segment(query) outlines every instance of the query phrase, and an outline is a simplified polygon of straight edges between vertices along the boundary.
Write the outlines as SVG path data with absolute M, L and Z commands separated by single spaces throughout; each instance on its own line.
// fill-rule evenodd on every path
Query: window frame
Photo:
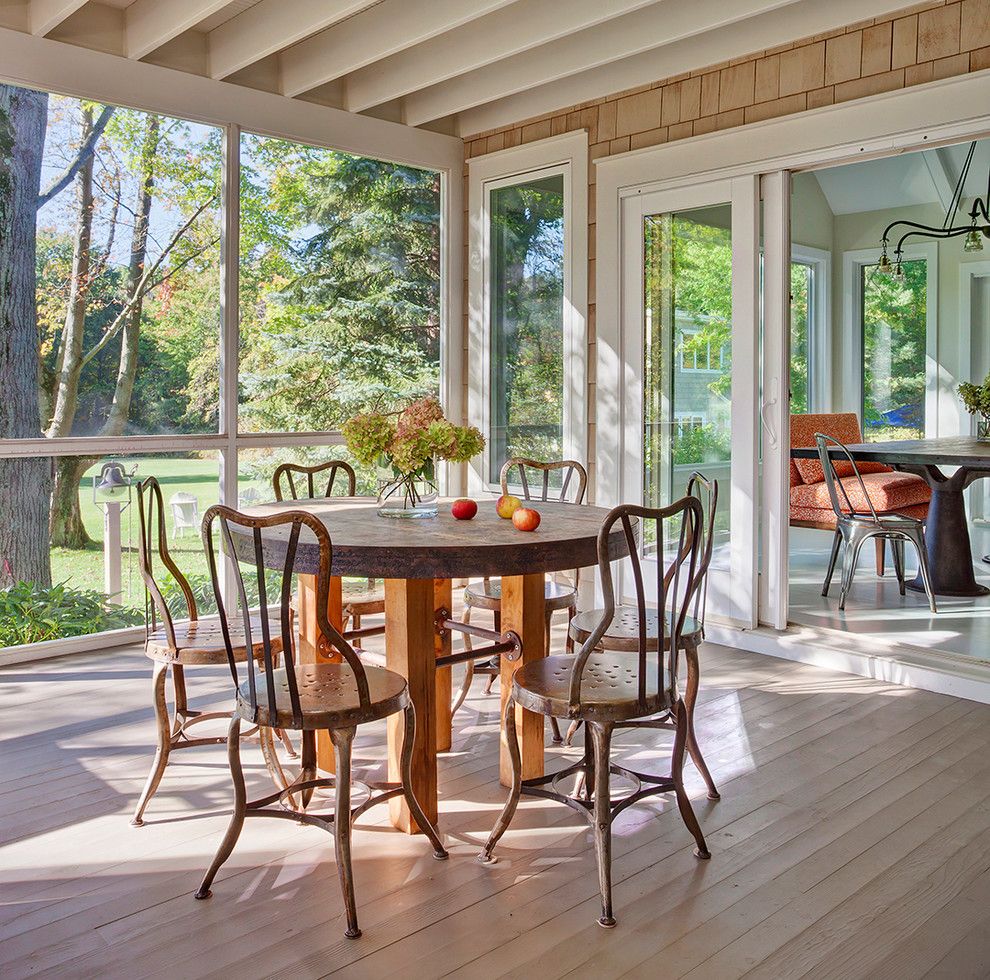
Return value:
M 832 409 L 832 365 L 829 343 L 832 323 L 830 302 L 832 269 L 831 251 L 791 242 L 790 263 L 804 265 L 812 269 L 812 287 L 809 291 L 808 345 L 808 387 L 807 396 L 809 413 L 829 413 Z
M 491 420 L 489 382 L 491 375 L 491 191 L 548 176 L 562 175 L 564 183 L 564 263 L 563 338 L 564 366 L 563 455 L 588 466 L 588 327 L 588 134 L 584 130 L 472 158 L 468 165 L 469 187 L 468 330 L 466 348 L 468 421 L 480 428 L 488 440 Z M 492 463 L 489 444 L 482 455 L 469 464 L 468 491 L 476 493 L 500 493 L 499 483 L 488 479 Z

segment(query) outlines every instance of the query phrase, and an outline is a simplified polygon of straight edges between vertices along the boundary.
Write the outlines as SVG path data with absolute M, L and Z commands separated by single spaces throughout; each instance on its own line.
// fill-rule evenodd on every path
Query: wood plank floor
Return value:
M 615 930 L 599 929 L 594 856 L 585 822 L 562 806 L 525 799 L 490 868 L 474 860 L 505 797 L 497 782 L 497 696 L 483 697 L 481 680 L 455 721 L 454 751 L 441 757 L 441 830 L 452 853 L 449 863 L 435 863 L 426 842 L 391 830 L 381 807 L 364 816 L 354 835 L 354 865 L 363 939 L 346 941 L 331 840 L 319 831 L 288 822 L 250 821 L 207 903 L 191 897 L 226 825 L 231 794 L 222 747 L 186 752 L 171 766 L 140 830 L 129 827 L 129 815 L 151 762 L 150 665 L 136 649 L 81 655 L 0 670 L 0 974 L 4 977 L 294 977 L 729 977 L 958 978 L 990 976 L 990 707 L 708 644 L 703 650 L 703 691 L 698 713 L 698 735 L 723 797 L 712 804 L 690 764 L 688 781 L 713 857 L 698 863 L 673 801 L 662 799 L 627 810 L 614 827 Z M 663 767 L 669 754 L 670 733 L 626 732 L 618 754 L 638 768 Z M 188 682 L 194 707 L 224 706 L 230 676 L 219 670 L 200 670 Z M 385 752 L 382 724 L 364 729 L 355 750 L 357 767 L 379 775 Z M 258 748 L 244 748 L 247 778 L 258 792 L 268 785 Z M 552 767 L 579 753 L 578 747 L 547 752 Z

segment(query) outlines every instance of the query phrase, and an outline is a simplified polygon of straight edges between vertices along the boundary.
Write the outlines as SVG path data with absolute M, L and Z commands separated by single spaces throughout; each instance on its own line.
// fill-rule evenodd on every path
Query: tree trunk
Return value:
M 39 342 L 36 309 L 36 213 L 47 119 L 47 95 L 0 84 L 0 339 L 0 438 L 36 438 L 41 436 L 39 409 Z M 48 533 L 51 484 L 51 459 L 36 456 L 13 460 L 0 460 L 0 587 L 19 581 L 31 581 L 43 586 L 52 584 Z
M 50 537 L 52 546 L 81 549 L 91 542 L 82 520 L 80 504 L 80 481 L 86 469 L 96 460 L 92 457 L 61 457 L 56 460 L 54 487 L 51 502 Z

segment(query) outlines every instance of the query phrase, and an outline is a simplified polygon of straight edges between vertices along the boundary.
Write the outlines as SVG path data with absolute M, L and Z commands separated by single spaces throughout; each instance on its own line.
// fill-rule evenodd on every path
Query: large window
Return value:
M 285 458 L 307 462 L 342 454 L 338 429 L 351 414 L 373 406 L 388 410 L 419 394 L 439 391 L 441 246 L 439 173 L 143 112 L 0 85 L 0 472 L 0 617 L 6 624 L 0 646 L 102 631 L 143 621 L 144 591 L 137 572 L 136 481 L 153 474 L 163 483 L 169 531 L 181 566 L 201 587 L 206 580 L 197 519 L 217 499 L 233 504 L 270 496 L 270 469 Z M 96 488 L 103 467 L 116 460 L 131 487 L 107 495 Z M 223 236 L 238 218 L 241 248 L 225 249 Z M 239 147 L 241 182 L 224 181 L 224 166 L 237 167 Z M 375 491 L 372 474 L 362 474 L 362 490 Z M 225 276 L 221 255 L 234 262 Z

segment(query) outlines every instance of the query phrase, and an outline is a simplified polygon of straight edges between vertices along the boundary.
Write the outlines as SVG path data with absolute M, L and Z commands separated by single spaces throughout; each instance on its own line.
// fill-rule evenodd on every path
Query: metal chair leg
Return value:
M 611 812 L 610 789 L 610 744 L 613 725 L 609 723 L 589 722 L 587 726 L 593 746 L 595 763 L 594 780 L 594 832 L 599 878 L 602 913 L 598 921 L 602 927 L 611 928 L 616 925 L 612 912 L 611 877 Z
M 676 720 L 677 725 L 671 759 L 671 776 L 674 783 L 676 798 L 680 812 L 685 824 L 696 840 L 695 855 L 700 859 L 707 859 L 711 857 L 703 833 L 683 784 L 683 759 L 687 736 L 687 714 L 683 700 L 679 700 L 677 705 Z
M 304 730 L 301 735 L 301 764 L 299 780 L 304 781 L 317 779 L 316 731 L 310 730 Z M 301 804 L 303 809 L 307 808 L 312 798 L 314 791 L 314 787 L 309 787 L 301 791 Z
M 687 749 L 695 766 L 705 781 L 708 791 L 707 795 L 710 800 L 719 800 L 720 796 L 697 742 L 694 729 L 694 711 L 699 685 L 699 675 L 698 648 L 694 642 L 685 642 L 684 646 L 685 658 L 687 665 L 687 678 L 683 702 L 686 708 L 686 725 Z
M 235 798 L 230 823 L 215 857 L 195 895 L 196 900 L 210 898 L 212 881 L 231 853 L 238 839 L 244 823 L 247 807 L 246 787 L 240 760 L 240 718 L 235 714 L 232 718 L 228 732 L 227 751 Z
M 933 614 L 937 613 L 936 602 L 932 587 L 930 571 L 926 546 L 923 532 L 919 531 L 916 535 L 912 535 L 912 541 L 916 548 L 919 558 L 919 566 L 927 597 L 929 601 L 930 609 Z
M 404 710 L 404 727 L 402 749 L 400 763 L 403 793 L 415 822 L 432 843 L 434 850 L 434 858 L 445 861 L 449 855 L 444 847 L 437 831 L 428 819 L 412 789 L 412 762 L 416 728 L 415 706 L 411 703 Z
M 841 533 L 837 527 L 834 532 L 830 558 L 826 576 L 821 593 L 823 597 L 827 597 L 834 571 L 838 555 L 841 542 Z
M 143 825 L 143 814 L 150 800 L 158 789 L 169 759 L 172 734 L 166 698 L 166 682 L 169 664 L 155 661 L 152 680 L 153 703 L 156 717 L 157 747 L 154 762 L 138 802 L 131 822 L 134 827 Z
M 906 595 L 906 588 L 904 568 L 904 542 L 903 538 L 895 538 L 890 540 L 892 556 L 899 589 L 899 593 L 902 597 Z
M 479 858 L 480 863 L 495 863 L 492 853 L 498 841 L 510 824 L 518 804 L 521 793 L 522 780 L 521 759 L 517 737 L 514 700 L 510 696 L 506 702 L 504 718 L 505 736 L 512 769 L 512 784 L 509 795 Z
M 352 827 L 350 798 L 351 770 L 351 751 L 355 728 L 329 729 L 329 736 L 334 748 L 336 766 L 334 824 L 335 859 L 344 903 L 347 922 L 346 937 L 354 940 L 362 935 L 358 925 L 351 856 L 351 831 Z
M 569 747 L 572 743 L 573 737 L 581 727 L 582 722 L 579 720 L 573 720 L 570 724 L 567 732 L 565 736 L 564 743 Z
M 545 650 L 547 655 L 549 655 L 551 647 L 552 615 L 553 611 L 546 607 L 545 616 Z M 557 719 L 551 715 L 549 721 L 552 732 L 552 742 L 555 744 L 562 744 L 563 740 Z
M 851 588 L 857 563 L 861 549 L 867 538 L 863 537 L 846 538 L 843 559 L 843 582 L 840 596 L 839 609 L 844 611 L 846 599 Z

